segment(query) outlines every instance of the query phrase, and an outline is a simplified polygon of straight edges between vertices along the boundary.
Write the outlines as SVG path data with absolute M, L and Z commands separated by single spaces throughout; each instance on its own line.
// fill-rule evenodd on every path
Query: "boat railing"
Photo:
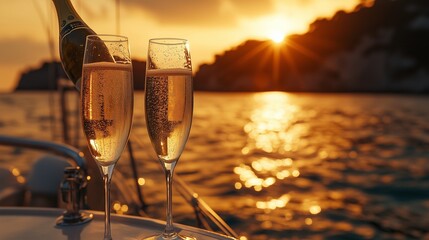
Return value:
M 62 226 L 66 226 L 80 224 L 90 221 L 93 216 L 80 211 L 81 208 L 86 205 L 85 200 L 86 200 L 87 172 L 87 165 L 82 153 L 74 147 L 68 145 L 47 141 L 0 135 L 0 145 L 9 146 L 20 147 L 46 151 L 51 152 L 71 160 L 73 167 L 66 167 L 64 170 L 64 177 L 60 187 L 62 200 L 65 204 L 66 209 L 57 221 L 57 225 Z
M 50 141 L 37 140 L 19 137 L 0 135 L 0 145 L 11 146 L 15 146 L 34 149 L 42 150 L 52 152 L 70 159 L 79 167 L 84 170 L 86 169 L 86 161 L 82 153 L 77 149 L 69 145 L 59 143 Z
M 215 231 L 214 226 L 226 235 L 238 238 L 238 234 L 213 210 L 204 200 L 200 198 L 198 194 L 191 189 L 179 176 L 175 176 L 175 186 L 180 195 L 192 206 L 199 226 L 200 227 L 208 230 Z

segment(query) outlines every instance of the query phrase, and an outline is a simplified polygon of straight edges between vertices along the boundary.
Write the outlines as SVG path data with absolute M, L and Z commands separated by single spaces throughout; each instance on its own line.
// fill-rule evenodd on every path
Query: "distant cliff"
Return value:
M 311 24 L 310 29 L 306 34 L 289 36 L 282 45 L 277 46 L 269 41 L 254 41 L 250 40 L 216 57 L 214 63 L 202 65 L 194 78 L 196 89 L 212 91 L 260 91 L 273 90 L 296 91 L 336 91 L 359 92 L 413 92 L 418 93 L 429 92 L 429 0 L 376 0 L 371 7 L 359 6 L 352 13 L 339 12 L 334 15 L 332 19 L 320 19 Z
M 19 81 L 18 85 L 14 91 L 27 90 L 56 90 L 58 85 L 58 79 L 68 79 L 62 67 L 60 62 L 45 62 L 38 68 L 34 69 L 30 69 L 22 74 Z M 134 88 L 137 90 L 144 90 L 144 82 L 146 63 L 143 61 L 133 60 L 133 70 Z
M 57 89 L 58 79 L 66 78 L 66 76 L 61 65 L 61 63 L 57 62 L 43 62 L 40 68 L 35 69 L 31 69 L 23 73 L 20 78 L 19 82 L 15 90 L 52 90 Z

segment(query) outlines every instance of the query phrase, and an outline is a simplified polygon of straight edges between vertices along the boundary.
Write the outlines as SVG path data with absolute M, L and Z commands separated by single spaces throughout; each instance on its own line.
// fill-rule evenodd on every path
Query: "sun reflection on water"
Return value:
M 273 177 L 262 178 L 258 177 L 251 167 L 245 164 L 242 164 L 238 167 L 234 167 L 234 172 L 238 175 L 246 188 L 251 188 L 253 187 L 255 191 L 261 191 L 263 187 L 268 187 L 272 185 L 276 182 L 276 179 Z M 236 183 L 235 186 L 236 189 L 240 189 L 242 187 L 241 183 Z
M 245 164 L 241 164 L 240 166 L 234 168 L 234 173 L 236 173 L 247 188 L 254 188 L 257 192 L 272 185 L 277 181 L 276 178 L 280 180 L 284 179 L 288 177 L 298 177 L 300 174 L 299 170 L 295 169 L 292 165 L 293 161 L 289 158 L 283 159 L 271 159 L 264 157 L 254 161 L 249 165 Z M 242 189 L 242 183 L 236 183 L 235 186 L 236 189 Z M 259 177 L 258 175 L 269 176 L 267 177 Z
M 257 201 L 256 203 L 256 207 L 260 209 L 268 209 L 273 210 L 277 208 L 284 208 L 291 198 L 289 194 L 285 194 L 280 197 L 281 198 L 273 199 L 272 199 L 268 201 Z
M 254 96 L 255 108 L 250 117 L 250 122 L 244 126 L 244 130 L 251 141 L 242 150 L 242 154 L 247 154 L 255 150 L 261 150 L 267 153 L 283 153 L 293 148 L 295 137 L 286 131 L 291 125 L 294 119 L 294 114 L 300 110 L 298 106 L 291 103 L 288 95 L 280 92 L 270 92 L 257 94 Z
M 264 188 L 267 188 L 275 184 L 277 180 L 282 180 L 289 177 L 298 177 L 300 173 L 296 166 L 294 166 L 292 158 L 286 157 L 287 158 L 271 157 L 270 154 L 282 154 L 295 148 L 295 141 L 298 137 L 297 131 L 290 131 L 295 118 L 295 113 L 301 109 L 291 102 L 288 94 L 280 92 L 270 92 L 266 93 L 261 93 L 254 96 L 255 107 L 250 116 L 250 120 L 243 128 L 248 137 L 247 145 L 242 148 L 242 154 L 248 156 L 254 153 L 262 153 L 267 155 L 253 160 L 250 164 L 242 163 L 233 170 L 239 177 L 243 184 L 237 182 L 234 187 L 240 190 L 243 186 L 247 188 L 254 188 L 255 191 L 260 191 Z
M 308 127 L 302 121 L 298 121 L 304 114 L 308 114 L 297 105 L 288 93 L 276 92 L 263 93 L 256 94 L 254 98 L 253 110 L 249 117 L 249 121 L 242 127 L 247 136 L 247 141 L 245 146 L 241 149 L 241 153 L 245 156 L 244 161 L 234 168 L 234 172 L 239 179 L 234 186 L 236 190 L 248 189 L 252 189 L 257 192 L 268 190 L 271 186 L 276 185 L 273 189 L 284 184 L 291 184 L 296 187 L 304 186 L 301 184 L 306 182 L 305 178 L 299 178 L 301 175 L 300 167 L 304 166 L 305 162 L 295 159 L 297 155 L 293 153 L 299 150 L 306 141 L 304 136 L 308 135 Z M 316 199 L 318 197 L 311 194 L 303 196 L 302 194 L 297 196 L 291 188 L 285 188 L 283 192 L 276 192 L 270 195 L 270 197 L 253 201 L 252 205 L 258 209 L 263 210 L 263 214 L 267 214 L 275 210 L 280 212 L 284 221 L 290 221 L 296 216 L 302 218 L 301 223 L 307 225 L 312 225 L 314 222 L 314 217 L 322 212 L 322 208 Z M 272 227 L 267 221 L 260 215 L 261 224 L 268 228 Z M 321 152 L 320 156 L 327 155 L 327 152 Z

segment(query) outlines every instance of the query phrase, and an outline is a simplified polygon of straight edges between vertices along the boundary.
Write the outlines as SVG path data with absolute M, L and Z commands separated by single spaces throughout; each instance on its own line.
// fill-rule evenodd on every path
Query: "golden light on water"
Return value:
M 243 155 L 248 155 L 254 152 L 264 152 L 268 154 L 286 153 L 296 148 L 295 144 L 301 132 L 297 131 L 286 131 L 293 123 L 294 115 L 299 109 L 296 105 L 292 104 L 287 93 L 275 92 L 262 93 L 256 94 L 254 98 L 255 107 L 250 116 L 250 121 L 242 127 L 248 136 L 248 143 L 243 147 L 241 151 Z M 288 157 L 284 158 L 272 158 L 267 156 L 258 158 L 254 160 L 249 164 L 243 163 L 234 168 L 234 173 L 238 175 L 242 183 L 236 183 L 234 188 L 239 189 L 243 187 L 252 188 L 256 191 L 260 191 L 264 188 L 268 188 L 280 180 L 290 177 L 297 177 L 301 174 L 294 164 L 293 159 Z
M 295 152 L 299 151 L 303 144 L 305 145 L 304 136 L 308 135 L 309 129 L 305 124 L 297 124 L 300 114 L 311 114 L 303 111 L 294 101 L 290 94 L 279 92 L 267 92 L 254 95 L 254 107 L 249 116 L 249 121 L 243 125 L 243 129 L 247 136 L 247 143 L 241 148 L 241 152 L 245 157 L 246 161 L 240 164 L 234 168 L 234 173 L 238 175 L 239 181 L 235 182 L 234 186 L 235 190 L 252 189 L 256 192 L 263 191 L 269 191 L 268 189 L 275 184 L 279 184 L 277 187 L 285 183 L 290 183 L 298 186 L 307 182 L 306 178 L 298 179 L 302 174 L 300 169 L 306 161 L 300 161 L 291 156 L 296 156 Z M 272 211 L 284 211 L 284 221 L 291 221 L 296 216 L 303 216 L 302 220 L 305 225 L 313 225 L 314 221 L 313 216 L 322 213 L 322 208 L 317 199 L 311 194 L 304 197 L 298 195 L 294 197 L 294 192 L 290 189 L 285 188 L 282 192 L 277 192 L 267 199 L 256 200 L 251 203 L 258 209 L 263 210 L 264 214 L 268 214 Z M 270 222 L 261 217 L 260 221 L 264 228 L 271 228 Z M 329 156 L 329 152 L 325 150 L 319 152 L 320 158 L 325 159 Z M 280 197 L 273 195 L 280 194 Z
M 287 170 L 283 170 L 281 171 L 280 171 L 276 173 L 276 177 L 280 180 L 282 180 L 290 176 L 290 172 Z
M 310 213 L 315 215 L 316 214 L 317 214 L 321 212 L 321 207 L 317 205 L 314 205 L 310 207 L 309 211 Z
M 300 174 L 299 170 L 293 170 L 292 173 L 293 178 L 294 177 L 298 177 Z
M 247 154 L 252 152 L 254 150 L 261 150 L 268 153 L 285 153 L 289 150 L 295 149 L 296 133 L 286 131 L 290 126 L 294 119 L 294 115 L 300 110 L 298 106 L 292 104 L 287 94 L 279 92 L 269 92 L 265 93 L 255 94 L 254 101 L 256 105 L 250 117 L 250 122 L 244 126 L 244 131 L 248 134 L 249 142 L 242 150 L 242 152 Z
M 145 185 L 146 181 L 144 178 L 140 177 L 138 180 L 138 184 L 141 186 Z
M 263 187 L 266 188 L 272 185 L 276 182 L 276 179 L 273 177 L 262 178 L 258 177 L 251 167 L 245 164 L 243 164 L 239 166 L 234 168 L 234 173 L 236 173 L 244 184 L 245 188 L 252 188 L 252 187 L 257 191 L 261 191 Z M 235 184 L 236 189 L 237 189 L 241 188 L 241 184 Z
M 322 209 L 320 205 L 317 200 L 313 199 L 305 199 L 303 203 L 302 204 L 302 209 L 303 211 L 307 211 L 311 214 L 313 215 L 317 215 L 317 214 L 321 213 Z
M 287 167 L 291 166 L 293 162 L 292 159 L 288 158 L 284 159 L 280 159 L 276 160 L 264 157 L 255 161 L 250 165 L 257 171 L 262 172 L 268 172 L 275 171 L 280 168 L 283 167 Z
M 281 198 L 273 199 L 272 199 L 268 201 L 257 201 L 256 203 L 256 207 L 260 209 L 268 209 L 273 210 L 277 208 L 284 208 L 290 200 L 290 198 L 291 198 L 289 194 L 285 194 L 280 197 Z

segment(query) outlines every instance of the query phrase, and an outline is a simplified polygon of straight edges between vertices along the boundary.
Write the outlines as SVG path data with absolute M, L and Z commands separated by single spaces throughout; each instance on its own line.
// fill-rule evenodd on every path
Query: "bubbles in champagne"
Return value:
M 109 165 L 117 161 L 126 143 L 130 131 L 133 107 L 133 93 L 131 69 L 131 65 L 108 63 L 93 63 L 84 65 L 83 77 L 82 100 L 82 119 L 84 131 L 88 141 L 92 155 L 102 164 Z
M 161 70 L 150 70 L 147 72 L 146 85 L 146 100 L 145 104 L 146 110 L 146 119 L 148 132 L 155 150 L 160 158 L 165 161 L 169 162 L 178 160 L 187 140 L 191 125 L 193 103 L 191 70 L 174 69 L 169 71 Z

